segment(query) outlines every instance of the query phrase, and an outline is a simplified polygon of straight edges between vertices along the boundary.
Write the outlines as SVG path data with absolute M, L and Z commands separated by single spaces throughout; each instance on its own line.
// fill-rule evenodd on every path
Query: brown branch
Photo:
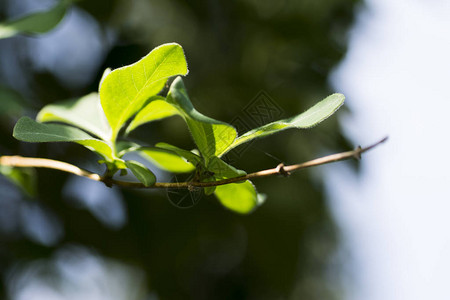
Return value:
M 38 158 L 33 158 L 18 156 L 0 156 L 0 165 L 15 167 L 30 167 L 45 168 L 54 169 L 74 174 L 79 176 L 86 177 L 90 179 L 98 181 L 102 181 L 101 176 L 97 174 L 89 172 L 71 164 L 63 162 L 50 159 Z
M 0 165 L 16 167 L 33 167 L 54 169 L 70 173 L 97 181 L 104 182 L 107 186 L 115 185 L 123 187 L 137 188 L 183 188 L 206 187 L 216 186 L 243 181 L 248 179 L 264 177 L 275 175 L 279 175 L 288 176 L 292 172 L 311 167 L 354 158 L 360 160 L 361 154 L 370 150 L 387 140 L 387 136 L 376 143 L 364 148 L 358 147 L 354 150 L 330 155 L 319 158 L 303 163 L 286 166 L 279 164 L 276 168 L 264 170 L 247 174 L 243 176 L 216 181 L 208 182 L 184 182 L 176 183 L 158 182 L 151 186 L 147 187 L 139 182 L 130 182 L 117 180 L 103 177 L 95 173 L 90 172 L 68 163 L 49 159 L 37 158 L 32 158 L 17 156 L 0 156 Z

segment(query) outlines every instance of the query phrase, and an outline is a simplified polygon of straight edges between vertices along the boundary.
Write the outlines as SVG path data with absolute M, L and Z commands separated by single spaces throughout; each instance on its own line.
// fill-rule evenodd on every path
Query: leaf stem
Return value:
M 206 187 L 217 186 L 244 181 L 250 179 L 278 175 L 288 176 L 292 172 L 311 167 L 354 158 L 359 160 L 362 154 L 385 142 L 389 138 L 385 137 L 379 141 L 365 148 L 358 147 L 353 150 L 334 154 L 322 157 L 302 163 L 287 166 L 280 164 L 275 168 L 263 170 L 237 177 L 217 181 L 207 182 L 156 182 L 153 186 L 146 187 L 143 183 L 123 181 L 101 176 L 65 162 L 41 158 L 33 158 L 17 156 L 0 156 L 0 165 L 15 167 L 33 167 L 55 169 L 105 183 L 108 187 L 114 185 L 131 188 L 183 188 Z

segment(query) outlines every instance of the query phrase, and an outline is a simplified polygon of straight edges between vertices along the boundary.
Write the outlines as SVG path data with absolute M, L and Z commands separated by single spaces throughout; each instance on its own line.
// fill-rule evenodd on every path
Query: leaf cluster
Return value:
M 157 47 L 136 63 L 118 69 L 105 71 L 97 93 L 92 93 L 81 98 L 69 100 L 45 106 L 37 115 L 36 120 L 26 117 L 20 118 L 14 129 L 14 137 L 22 141 L 31 142 L 74 142 L 82 145 L 100 156 L 99 163 L 105 164 L 106 168 L 105 178 L 112 178 L 116 173 L 125 174 L 128 170 L 147 187 L 154 185 L 157 179 L 153 172 L 139 162 L 125 159 L 124 154 L 135 152 L 161 169 L 175 173 L 192 173 L 193 182 L 211 182 L 246 175 L 245 171 L 237 169 L 222 159 L 225 154 L 241 144 L 291 128 L 308 128 L 316 125 L 334 113 L 344 103 L 344 95 L 334 94 L 326 98 L 305 112 L 296 116 L 267 124 L 249 131 L 239 137 L 233 125 L 208 117 L 196 110 L 190 100 L 181 76 L 188 75 L 188 67 L 182 47 L 174 42 Z M 178 115 L 185 121 L 197 149 L 187 150 L 165 143 L 157 143 L 151 147 L 128 141 L 127 135 L 143 124 Z M 264 201 L 264 196 L 257 192 L 252 182 L 246 180 L 241 182 L 204 188 L 205 195 L 214 194 L 224 206 L 239 213 L 249 213 Z M 172 82 L 166 95 L 160 95 L 170 77 L 176 77 Z

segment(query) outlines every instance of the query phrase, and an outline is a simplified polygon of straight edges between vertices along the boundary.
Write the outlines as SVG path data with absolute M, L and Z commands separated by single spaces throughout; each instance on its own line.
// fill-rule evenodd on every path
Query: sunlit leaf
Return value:
M 223 161 L 223 160 L 219 158 L 214 156 L 210 160 L 207 166 L 208 171 L 212 172 L 214 173 L 213 177 L 217 180 L 232 178 L 246 175 L 246 172 L 242 170 L 239 170 Z
M 45 106 L 39 113 L 36 119 L 40 122 L 61 122 L 76 126 L 89 132 L 106 141 L 108 141 L 111 135 L 111 129 L 107 121 L 101 106 L 98 94 L 96 93 L 91 93 L 79 99 L 68 100 Z
M 79 129 L 70 126 L 57 124 L 45 124 L 39 123 L 27 117 L 21 117 L 16 124 L 14 128 L 13 135 L 16 139 L 27 142 L 76 142 L 99 154 L 109 161 L 115 160 L 112 149 L 106 142 L 97 139 L 85 132 Z
M 141 109 L 133 119 L 129 126 L 127 127 L 126 132 L 128 133 L 130 132 L 139 126 L 149 122 L 158 120 L 179 114 L 178 110 L 172 105 L 165 101 L 165 98 L 159 96 L 155 96 L 150 98 L 149 103 L 145 105 L 145 107 Z
M 233 183 L 225 185 L 217 186 L 214 193 L 217 197 L 223 206 L 231 210 L 242 214 L 246 214 L 251 212 L 263 202 L 263 197 L 258 195 L 255 188 L 251 182 L 247 180 L 247 181 L 240 183 Z
M 188 96 L 181 77 L 177 77 L 171 85 L 169 93 L 167 97 L 167 101 L 175 106 L 185 120 L 196 144 L 205 161 L 208 161 L 210 157 L 217 156 L 233 143 L 237 135 L 235 128 L 228 124 L 205 116 L 196 110 L 193 106 Z
M 196 154 L 190 151 L 182 149 L 172 145 L 165 143 L 157 143 L 155 147 L 171 151 L 184 158 L 194 165 L 201 164 L 203 163 L 202 158 Z
M 136 161 L 130 160 L 129 160 L 125 162 L 127 167 L 129 168 L 139 181 L 143 183 L 146 187 L 148 187 L 152 185 L 156 182 L 156 178 L 154 174 L 147 168 L 142 164 Z
M 120 141 L 116 142 L 116 151 L 118 156 L 121 157 L 127 153 L 130 152 L 132 152 L 137 150 L 142 147 L 138 144 L 130 141 Z
M 314 126 L 321 122 L 333 114 L 344 102 L 344 95 L 335 93 L 329 96 L 306 111 L 305 112 L 293 117 L 277 121 L 270 123 L 249 131 L 236 139 L 229 147 L 217 156 L 221 156 L 237 146 L 255 139 L 267 136 L 289 128 L 309 128 Z
M 168 171 L 174 173 L 184 173 L 191 172 L 195 170 L 195 166 L 182 157 L 175 153 L 171 151 L 158 148 L 145 148 L 142 150 L 137 151 L 141 154 L 141 156 L 148 160 L 159 168 L 163 170 Z
M 156 95 L 163 87 L 169 77 L 177 75 L 184 75 L 188 72 L 186 60 L 181 46 L 174 43 L 162 45 L 154 49 L 146 56 L 134 64 L 113 70 L 103 80 L 100 87 L 100 93 L 101 103 L 106 116 L 113 131 L 112 140 L 114 140 L 118 132 L 125 122 L 139 110 L 151 96 Z
M 110 68 L 106 68 L 103 73 L 99 83 L 98 90 L 100 90 L 101 85 L 106 77 L 112 72 L 112 69 Z
M 42 11 L 31 14 L 15 20 L 5 22 L 0 24 L 0 39 L 2 39 L 14 36 L 18 34 L 40 34 L 45 33 L 51 30 L 58 25 L 65 15 L 68 7 L 73 1 L 65 0 L 61 0 L 60 2 L 47 11 Z
M 16 168 L 8 166 L 0 165 L 0 174 L 3 174 L 5 176 L 23 190 L 26 194 L 30 196 L 34 196 L 36 192 L 36 183 L 35 170 L 32 168 Z
M 116 172 L 120 170 L 121 172 L 121 174 L 126 173 L 127 165 L 126 167 L 125 161 L 119 158 L 115 158 L 114 160 L 108 160 L 110 161 L 104 160 L 99 160 L 98 163 L 103 164 L 105 164 L 107 167 L 107 175 L 110 176 L 114 175 Z

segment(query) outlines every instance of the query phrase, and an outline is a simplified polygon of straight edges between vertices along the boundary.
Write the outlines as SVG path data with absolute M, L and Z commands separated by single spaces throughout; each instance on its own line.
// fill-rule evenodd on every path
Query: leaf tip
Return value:
M 26 117 L 21 117 L 16 123 L 13 129 L 13 133 L 12 136 L 18 140 L 23 140 L 22 138 L 22 134 L 25 128 L 30 124 L 30 120 L 32 121 L 30 118 L 25 116 Z M 26 129 L 25 130 L 26 132 Z
M 340 106 L 338 108 L 344 104 L 345 101 L 345 97 L 346 98 L 344 94 L 340 93 L 335 93 L 331 95 L 328 97 L 332 97 L 335 98 L 338 103 L 340 103 Z

